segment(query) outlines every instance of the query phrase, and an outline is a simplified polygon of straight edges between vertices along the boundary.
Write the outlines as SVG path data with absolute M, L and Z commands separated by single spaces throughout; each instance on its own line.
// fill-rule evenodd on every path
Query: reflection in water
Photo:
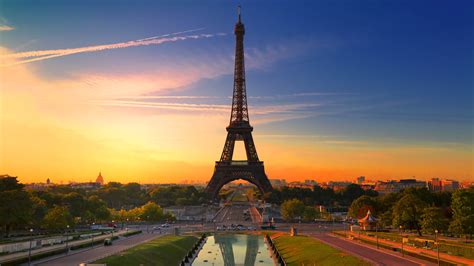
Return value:
M 264 266 L 269 265 L 274 265 L 266 246 L 263 240 L 263 236 L 255 235 L 233 234 L 227 235 L 217 235 L 208 237 L 207 241 L 193 263 L 194 266 L 209 265 L 221 265 L 230 266 L 243 265 L 247 266 L 256 265 L 260 265 Z

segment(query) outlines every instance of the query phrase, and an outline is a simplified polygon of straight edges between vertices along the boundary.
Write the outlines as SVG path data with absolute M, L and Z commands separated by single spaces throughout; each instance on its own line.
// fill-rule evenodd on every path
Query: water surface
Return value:
M 225 235 L 221 235 L 209 236 L 198 256 L 191 265 L 196 266 L 222 265 L 227 266 L 246 265 L 244 266 L 258 265 L 265 266 L 274 264 L 266 245 L 263 236 L 259 235 L 233 234 L 227 234 Z

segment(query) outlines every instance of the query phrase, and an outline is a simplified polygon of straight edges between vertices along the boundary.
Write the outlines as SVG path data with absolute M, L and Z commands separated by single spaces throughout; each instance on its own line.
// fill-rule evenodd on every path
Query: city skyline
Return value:
M 92 2 L 69 4 L 51 1 L 43 6 L 33 5 L 26 11 L 17 3 L 2 0 L 0 36 L 1 113 L 0 174 L 17 175 L 22 182 L 40 182 L 46 179 L 88 181 L 100 171 L 118 182 L 171 183 L 186 179 L 209 180 L 222 146 L 231 106 L 234 43 L 232 31 L 236 16 L 234 3 L 191 4 L 185 7 L 167 2 L 144 2 L 131 6 L 123 2 L 95 4 L 91 13 L 87 8 Z M 363 175 L 369 178 L 398 179 L 415 176 L 422 181 L 437 177 L 464 180 L 472 178 L 474 164 L 472 134 L 472 62 L 469 57 L 472 45 L 471 13 L 460 4 L 445 6 L 440 2 L 355 4 L 350 2 L 298 4 L 283 2 L 273 6 L 243 1 L 243 19 L 247 27 L 245 41 L 250 120 L 254 127 L 254 138 L 270 179 L 283 178 L 291 181 L 309 179 L 341 180 Z M 242 147 L 236 147 L 237 158 L 244 156 Z

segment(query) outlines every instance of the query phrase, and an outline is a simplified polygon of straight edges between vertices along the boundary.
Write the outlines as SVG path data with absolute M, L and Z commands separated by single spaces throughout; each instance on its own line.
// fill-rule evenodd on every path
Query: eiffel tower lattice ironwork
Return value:
M 228 133 L 220 160 L 216 161 L 214 173 L 205 190 L 212 199 L 216 199 L 219 191 L 224 185 L 232 181 L 239 179 L 245 180 L 257 186 L 262 194 L 271 191 L 272 187 L 265 173 L 263 162 L 259 160 L 252 135 L 253 127 L 250 125 L 248 111 L 246 91 L 243 38 L 245 33 L 244 25 L 241 21 L 240 8 L 239 6 L 238 21 L 235 26 L 234 31 L 236 38 L 234 81 L 231 116 L 229 125 L 226 129 Z M 247 160 L 239 161 L 233 160 L 234 147 L 236 141 L 243 141 L 246 152 Z

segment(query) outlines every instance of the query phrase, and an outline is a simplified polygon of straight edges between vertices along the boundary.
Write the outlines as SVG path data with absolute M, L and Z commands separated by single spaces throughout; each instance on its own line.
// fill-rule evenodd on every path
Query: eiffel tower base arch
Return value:
M 212 200 L 217 200 L 220 189 L 226 184 L 238 179 L 244 180 L 255 185 L 260 191 L 262 195 L 272 191 L 272 187 L 267 176 L 266 175 L 264 169 L 263 162 L 243 162 L 239 165 L 240 162 L 232 161 L 234 162 L 225 162 L 217 161 L 215 168 L 214 173 L 205 190 L 208 196 Z

